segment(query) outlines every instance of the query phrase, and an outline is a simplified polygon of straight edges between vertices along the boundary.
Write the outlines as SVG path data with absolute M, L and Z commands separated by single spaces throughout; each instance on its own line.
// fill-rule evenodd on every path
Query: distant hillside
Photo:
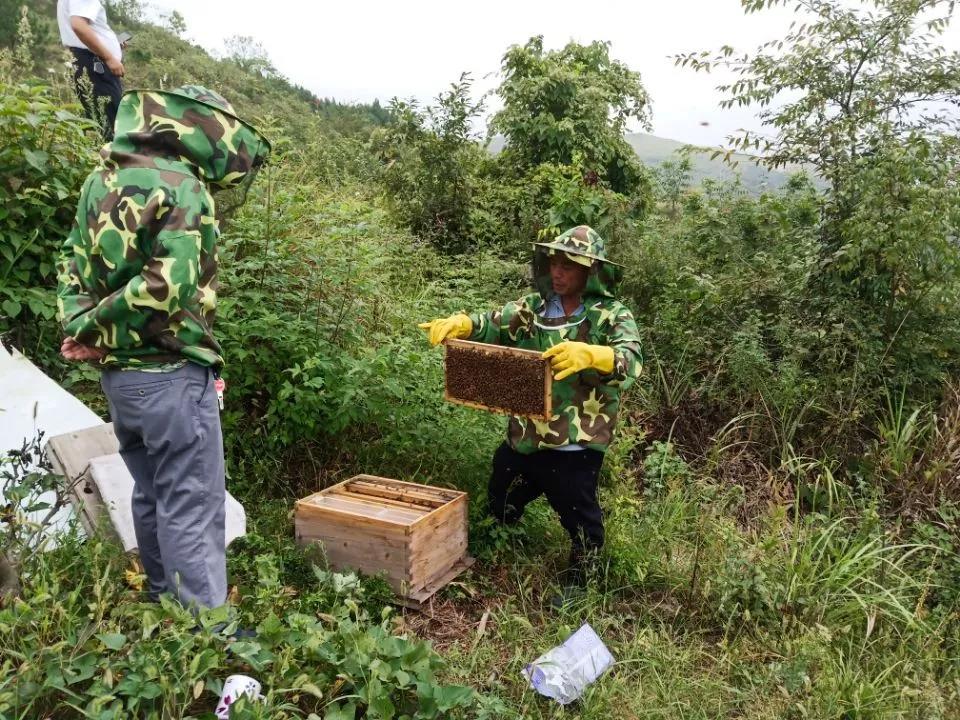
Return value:
M 126 69 L 125 88 L 169 88 L 188 83 L 206 85 L 218 91 L 230 101 L 241 116 L 262 126 L 275 138 L 279 127 L 293 143 L 307 137 L 307 126 L 315 121 L 325 129 L 345 134 L 364 134 L 372 127 L 387 122 L 387 111 L 378 104 L 342 104 L 333 99 L 320 99 L 310 91 L 291 82 L 275 70 L 259 45 L 251 38 L 240 38 L 233 46 L 233 56 L 215 57 L 204 48 L 185 39 L 185 28 L 167 17 L 153 21 L 146 19 L 141 0 L 108 3 L 108 13 L 113 29 L 132 31 L 133 39 L 125 51 L 123 61 Z M 31 28 L 34 68 L 24 68 L 44 77 L 50 67 L 60 67 L 65 56 L 56 26 L 56 0 L 0 0 L 0 48 L 13 46 L 16 40 L 21 7 L 26 4 Z
M 764 190 L 781 188 L 788 180 L 791 173 L 769 170 L 755 164 L 751 156 L 735 152 L 728 164 L 721 156 L 711 160 L 712 149 L 706 149 L 701 152 L 692 152 L 690 156 L 692 165 L 691 184 L 698 185 L 705 179 L 724 181 L 731 181 L 739 177 L 745 189 L 754 194 L 758 194 Z M 629 133 L 624 136 L 644 164 L 650 166 L 656 166 L 667 160 L 676 159 L 687 144 L 681 142 L 644 133 Z
M 745 189 L 752 194 L 760 194 L 763 190 L 781 188 L 790 177 L 790 173 L 773 171 L 755 165 L 752 158 L 748 155 L 736 153 L 732 156 L 733 163 L 726 163 L 721 156 L 711 160 L 712 149 L 691 153 L 691 185 L 696 186 L 706 179 L 721 181 L 732 181 L 739 176 Z M 625 137 L 643 164 L 649 167 L 655 167 L 667 160 L 676 160 L 687 144 L 681 142 L 644 133 L 627 133 Z M 495 154 L 500 152 L 504 145 L 504 137 L 497 135 L 490 141 L 489 150 Z

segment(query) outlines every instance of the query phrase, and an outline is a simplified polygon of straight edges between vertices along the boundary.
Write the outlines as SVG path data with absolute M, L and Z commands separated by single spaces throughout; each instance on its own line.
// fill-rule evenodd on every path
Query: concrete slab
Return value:
M 103 420 L 76 398 L 47 376 L 28 359 L 15 350 L 11 354 L 0 344 L 0 452 L 21 447 L 25 439 L 33 437 L 38 430 L 43 430 L 48 438 L 97 425 L 103 425 Z
M 131 499 L 134 483 L 119 453 L 89 459 L 89 473 L 110 518 L 111 523 L 126 551 L 134 551 L 138 548 L 134 530 L 131 507 Z M 227 547 L 236 538 L 245 535 L 246 525 L 245 513 L 241 504 L 228 493 L 225 501 L 226 519 L 226 543 Z
M 19 449 L 40 431 L 44 432 L 46 438 L 104 423 L 101 418 L 45 374 L 23 355 L 15 350 L 10 352 L 0 344 L 0 453 L 4 454 L 11 449 Z M 68 507 L 56 515 L 51 525 L 51 538 L 63 532 L 75 516 L 73 509 Z M 40 496 L 39 500 L 51 502 L 55 497 L 49 493 Z M 4 501 L 0 488 L 0 502 Z
M 57 472 L 71 480 L 83 477 L 74 492 L 74 507 L 65 509 L 54 519 L 49 536 L 54 539 L 79 515 L 82 526 L 88 533 L 98 526 L 113 527 L 127 551 L 136 548 L 130 505 L 133 481 L 117 452 L 118 443 L 111 423 L 107 423 L 17 351 L 9 352 L 0 344 L 0 454 L 19 448 L 39 431 L 45 432 L 47 455 Z M 227 523 L 227 544 L 245 534 L 246 520 L 243 508 L 228 492 L 226 501 Z M 109 523 L 104 522 L 103 514 L 109 515 Z M 0 503 L 4 499 L 0 488 Z

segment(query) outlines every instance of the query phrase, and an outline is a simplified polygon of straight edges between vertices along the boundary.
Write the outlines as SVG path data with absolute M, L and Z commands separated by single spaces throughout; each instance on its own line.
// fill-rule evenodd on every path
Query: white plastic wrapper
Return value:
M 261 689 L 261 684 L 255 679 L 245 675 L 232 675 L 227 677 L 215 713 L 218 720 L 229 720 L 231 706 L 235 703 L 240 696 L 245 694 L 253 700 L 262 700 Z
M 553 699 L 564 705 L 569 704 L 581 696 L 586 687 L 592 683 L 615 662 L 610 652 L 589 624 L 585 624 L 561 645 L 548 651 L 526 666 L 523 672 L 533 689 L 542 695 Z

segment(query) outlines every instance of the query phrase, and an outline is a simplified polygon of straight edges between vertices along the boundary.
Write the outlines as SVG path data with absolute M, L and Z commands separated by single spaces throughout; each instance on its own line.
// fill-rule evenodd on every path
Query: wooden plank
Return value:
M 427 586 L 411 593 L 407 596 L 398 598 L 397 604 L 414 610 L 422 610 L 427 601 L 439 590 L 447 585 L 463 572 L 474 564 L 475 559 L 469 556 L 465 557 L 453 565 L 443 574 Z
M 356 493 L 363 493 L 380 497 L 402 500 L 409 503 L 415 503 L 432 507 L 438 507 L 451 500 L 442 498 L 413 490 L 393 488 L 385 485 L 368 481 L 355 480 L 348 483 L 345 487 Z
M 488 355 L 503 355 L 539 359 L 542 355 L 542 351 L 514 347 L 505 345 L 500 345 L 460 339 L 449 339 L 444 341 L 444 346 L 462 347 L 472 349 Z
M 337 542 L 348 542 L 359 539 L 375 542 L 384 547 L 395 550 L 407 550 L 409 546 L 408 536 L 401 532 L 377 532 L 370 528 L 361 528 L 351 524 L 332 522 L 319 522 L 315 519 L 298 517 L 295 520 L 295 529 L 298 540 L 300 536 L 307 537 L 322 536 Z
M 449 501 L 435 498 L 407 490 L 397 490 L 382 486 L 361 481 L 353 481 L 346 486 L 351 492 L 381 499 L 397 500 L 419 508 L 428 511 L 441 507 Z
M 333 507 L 338 508 L 372 517 L 389 516 L 404 517 L 411 521 L 417 519 L 430 510 L 421 506 L 402 506 L 379 502 L 379 498 L 364 495 L 354 496 L 349 493 L 338 492 L 334 493 L 325 493 L 314 496 L 299 503 L 308 507 Z
M 387 519 L 406 524 L 411 524 L 422 517 L 424 513 L 422 509 L 410 509 L 353 500 L 343 495 L 329 494 L 317 499 L 313 504 L 315 506 L 326 507 L 364 515 L 368 517 Z
M 413 523 L 414 527 L 429 522 L 436 522 L 447 514 L 459 512 L 457 509 L 462 505 L 466 506 L 468 499 L 465 493 L 464 495 L 449 502 L 421 518 Z
M 415 589 L 428 584 L 467 553 L 467 504 L 465 500 L 435 513 L 427 520 L 415 526 L 411 534 L 410 553 L 409 561 L 410 565 L 411 584 Z
M 387 497 L 373 496 L 366 494 L 362 494 L 345 489 L 339 489 L 329 494 L 333 496 L 342 496 L 360 502 L 381 506 L 385 505 L 424 512 L 430 509 L 421 504 L 417 504 L 400 500 L 396 500 Z
M 430 490 L 425 486 L 416 487 L 404 486 L 368 479 L 359 478 L 348 481 L 347 487 L 363 488 L 368 490 L 373 489 L 379 492 L 388 492 L 400 496 L 437 504 L 448 502 L 457 496 L 449 494 L 441 494 Z
M 367 482 L 382 483 L 392 487 L 403 488 L 422 492 L 429 495 L 435 495 L 437 498 L 445 500 L 452 500 L 458 497 L 466 496 L 466 492 L 452 488 L 440 487 L 432 485 L 426 485 L 366 474 L 360 474 L 343 482 L 348 483 L 355 480 Z
M 467 553 L 467 530 L 452 519 L 445 526 L 438 528 L 436 536 L 443 541 L 422 544 L 417 546 L 410 545 L 410 559 L 411 573 L 415 582 L 426 582 L 435 575 L 438 569 L 446 566 Z
M 357 523 L 378 527 L 385 525 L 407 529 L 411 526 L 409 522 L 379 517 L 372 517 L 361 512 L 355 512 L 343 509 L 337 509 L 326 506 L 306 503 L 298 500 L 295 512 L 302 516 L 311 516 L 319 518 L 331 518 L 336 519 L 347 516 Z
M 316 535 L 311 531 L 298 531 L 298 543 L 302 546 L 317 543 L 321 546 L 329 564 L 335 570 L 351 568 L 370 574 L 376 574 L 382 572 L 398 581 L 409 582 L 408 562 L 405 548 L 391 548 L 378 541 L 370 539 L 356 538 L 350 540 L 328 537 L 321 533 Z

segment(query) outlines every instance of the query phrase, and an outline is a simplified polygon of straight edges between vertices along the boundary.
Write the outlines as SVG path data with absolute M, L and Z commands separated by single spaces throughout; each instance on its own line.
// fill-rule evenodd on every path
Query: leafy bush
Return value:
M 622 195 L 632 196 L 644 190 L 647 181 L 634 152 L 623 136 L 631 119 L 649 128 L 649 99 L 638 74 L 609 57 L 609 45 L 600 41 L 584 45 L 573 42 L 556 51 L 544 51 L 542 36 L 536 36 L 523 45 L 512 46 L 504 56 L 502 66 L 504 79 L 497 91 L 504 105 L 491 119 L 491 131 L 503 133 L 507 144 L 501 160 L 527 173 L 544 164 L 570 165 L 581 164 L 590 177 L 590 184 L 599 182 Z
M 55 291 L 56 277 L 55 259 L 72 223 L 80 186 L 93 165 L 95 141 L 88 132 L 93 125 L 62 106 L 47 86 L 14 82 L 11 78 L 12 68 L 0 58 L 0 256 L 0 333 L 15 331 L 21 348 L 31 337 L 35 341 L 39 320 L 52 320 L 56 311 Z
M 472 124 L 482 109 L 482 103 L 473 104 L 470 99 L 471 79 L 463 74 L 460 80 L 439 96 L 435 105 L 420 109 L 414 101 L 405 102 L 395 99 L 390 106 L 392 124 L 375 132 L 370 143 L 382 162 L 381 178 L 388 201 L 399 219 L 414 233 L 447 251 L 462 251 L 472 246 L 470 216 L 477 171 L 483 152 L 473 137 Z
M 202 613 L 199 620 L 175 603 L 163 598 L 160 604 L 139 604 L 123 580 L 126 559 L 114 548 L 92 540 L 82 545 L 66 537 L 60 550 L 37 558 L 29 569 L 24 596 L 0 611 L 0 714 L 15 717 L 203 717 L 216 705 L 225 677 L 234 673 L 252 674 L 263 683 L 265 698 L 261 703 L 239 702 L 230 715 L 245 718 L 355 718 L 358 711 L 370 719 L 462 717 L 477 704 L 473 690 L 436 681 L 442 663 L 424 642 L 394 633 L 389 608 L 374 619 L 358 604 L 356 578 L 318 572 L 314 587 L 297 598 L 282 592 L 275 563 L 268 555 L 259 560 L 258 591 L 244 598 L 239 611 L 226 607 Z M 241 619 L 256 624 L 256 640 L 228 641 Z M 96 632 L 90 631 L 89 620 L 94 619 Z

